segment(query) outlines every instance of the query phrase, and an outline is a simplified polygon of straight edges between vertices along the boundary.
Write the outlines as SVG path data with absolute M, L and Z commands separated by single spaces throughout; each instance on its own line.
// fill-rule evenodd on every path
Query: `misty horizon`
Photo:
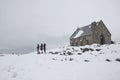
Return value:
M 69 45 L 69 38 L 76 29 L 78 27 L 82 27 L 89 24 L 94 21 L 97 21 L 102 20 L 105 24 L 109 31 L 111 32 L 112 36 L 112 40 L 118 42 L 120 41 L 119 33 L 120 27 L 119 20 L 120 22 L 120 15 L 119 17 L 120 11 L 120 1 L 116 0 L 92 0 L 90 1 L 84 0 L 38 0 L 0 0 L 0 49 L 31 49 L 35 50 L 37 44 L 46 43 L 48 49 L 57 47 L 61 47 L 65 45 Z

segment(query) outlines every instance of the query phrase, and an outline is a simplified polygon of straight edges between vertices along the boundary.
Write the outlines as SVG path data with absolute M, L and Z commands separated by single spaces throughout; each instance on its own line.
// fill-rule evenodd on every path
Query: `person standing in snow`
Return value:
M 42 54 L 43 52 L 43 44 L 41 42 L 40 48 Z
M 44 53 L 46 53 L 46 43 L 43 44 Z
M 37 54 L 40 54 L 39 48 L 39 44 L 37 44 Z

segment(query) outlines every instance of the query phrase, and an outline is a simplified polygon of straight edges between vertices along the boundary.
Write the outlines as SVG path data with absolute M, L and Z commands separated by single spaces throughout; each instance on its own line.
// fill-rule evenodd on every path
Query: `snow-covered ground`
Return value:
M 35 52 L 29 53 L 31 54 L 17 55 L 12 55 L 4 54 L 0 55 L 0 80 L 120 80 L 120 44 L 116 44 L 106 45 L 101 46 L 94 44 L 94 45 L 78 47 L 70 47 L 68 46 L 61 48 L 50 50 L 46 51 L 48 52 L 44 54 L 38 54 Z

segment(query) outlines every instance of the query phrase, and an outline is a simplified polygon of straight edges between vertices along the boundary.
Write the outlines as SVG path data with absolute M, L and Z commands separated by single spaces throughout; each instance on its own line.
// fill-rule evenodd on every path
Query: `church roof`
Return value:
M 89 35 L 93 33 L 91 28 L 92 24 L 91 22 L 91 24 L 84 26 L 80 28 L 78 27 L 76 31 L 74 32 L 70 38 L 76 38 L 82 36 Z M 100 24 L 98 23 L 100 22 L 96 22 L 96 25 Z M 93 23 L 94 23 L 94 22 L 93 21 Z

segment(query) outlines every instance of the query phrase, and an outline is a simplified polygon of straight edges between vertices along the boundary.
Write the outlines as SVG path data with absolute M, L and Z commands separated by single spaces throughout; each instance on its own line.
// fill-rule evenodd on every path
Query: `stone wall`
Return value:
M 101 35 L 104 36 L 105 42 L 105 44 L 110 44 L 111 42 L 111 34 L 110 33 L 102 21 L 100 21 L 98 25 L 92 26 L 93 35 L 93 39 L 94 41 L 92 42 L 100 44 L 101 40 Z
M 73 46 L 79 46 L 90 45 L 94 42 L 93 41 L 92 35 L 85 35 L 87 36 L 83 36 L 76 38 L 70 40 L 70 45 Z

